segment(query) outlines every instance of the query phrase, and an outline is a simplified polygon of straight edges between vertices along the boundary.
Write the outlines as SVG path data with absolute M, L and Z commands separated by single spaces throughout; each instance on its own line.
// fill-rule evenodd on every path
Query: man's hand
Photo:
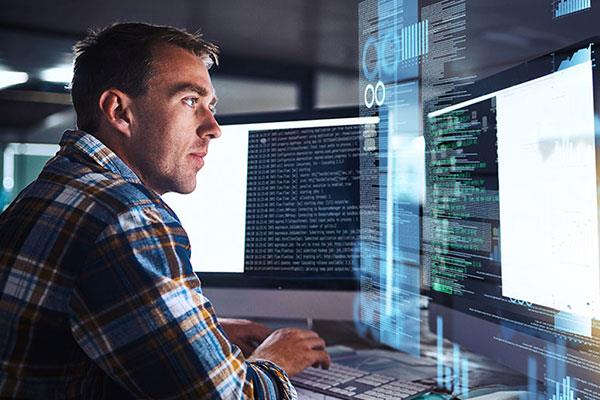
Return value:
M 249 361 L 253 359 L 265 359 L 273 362 L 285 370 L 289 376 L 294 376 L 306 368 L 312 365 L 328 368 L 330 363 L 330 358 L 328 354 L 325 350 L 325 341 L 316 333 L 309 330 L 290 328 L 285 328 L 274 331 L 254 352 Z
M 219 321 L 226 333 L 230 341 L 239 347 L 242 351 L 245 357 L 249 357 L 258 345 L 264 341 L 273 331 L 273 330 L 264 325 L 245 319 L 241 319 L 219 318 Z

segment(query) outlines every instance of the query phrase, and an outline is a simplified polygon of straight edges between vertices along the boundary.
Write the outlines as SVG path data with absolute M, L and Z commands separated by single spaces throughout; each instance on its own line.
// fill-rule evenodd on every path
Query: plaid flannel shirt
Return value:
M 296 398 L 296 393 L 284 371 L 269 361 L 247 362 L 238 347 L 229 342 L 190 264 L 190 245 L 186 234 L 174 212 L 153 192 L 109 149 L 93 136 L 80 131 L 66 131 L 62 139 L 60 151 L 46 165 L 37 180 L 27 187 L 0 217 L 0 398 L 72 399 L 77 398 L 112 399 L 142 398 L 201 399 Z

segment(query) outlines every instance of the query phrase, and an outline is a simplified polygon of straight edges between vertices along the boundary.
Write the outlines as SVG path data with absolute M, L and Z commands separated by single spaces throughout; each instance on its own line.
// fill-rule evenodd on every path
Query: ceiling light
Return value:
M 24 72 L 11 71 L 5 70 L 0 70 L 0 89 L 19 84 L 24 83 L 28 81 L 28 74 Z
M 71 82 L 73 74 L 73 69 L 72 65 L 68 65 L 62 66 L 46 69 L 40 72 L 40 76 L 42 80 L 49 82 L 67 83 Z

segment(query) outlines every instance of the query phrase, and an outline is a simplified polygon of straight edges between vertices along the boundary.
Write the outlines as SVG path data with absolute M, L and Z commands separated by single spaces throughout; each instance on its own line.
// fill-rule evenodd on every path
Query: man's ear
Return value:
M 132 99 L 126 93 L 114 88 L 110 88 L 102 92 L 99 98 L 99 107 L 101 115 L 107 124 L 126 136 L 131 136 L 132 112 Z

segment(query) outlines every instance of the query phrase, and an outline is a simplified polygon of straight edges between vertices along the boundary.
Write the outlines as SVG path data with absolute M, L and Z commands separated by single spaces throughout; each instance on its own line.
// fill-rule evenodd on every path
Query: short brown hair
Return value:
M 91 31 L 89 35 L 74 45 L 74 71 L 71 87 L 72 100 L 77 116 L 77 128 L 93 133 L 98 127 L 100 119 L 98 100 L 103 91 L 112 87 L 119 89 L 131 96 L 136 97 L 145 93 L 152 69 L 152 51 L 157 45 L 166 44 L 178 46 L 204 59 L 209 69 L 212 64 L 218 63 L 218 47 L 212 43 L 202 40 L 200 33 L 192 34 L 178 28 L 140 23 L 118 23 L 97 31 Z

